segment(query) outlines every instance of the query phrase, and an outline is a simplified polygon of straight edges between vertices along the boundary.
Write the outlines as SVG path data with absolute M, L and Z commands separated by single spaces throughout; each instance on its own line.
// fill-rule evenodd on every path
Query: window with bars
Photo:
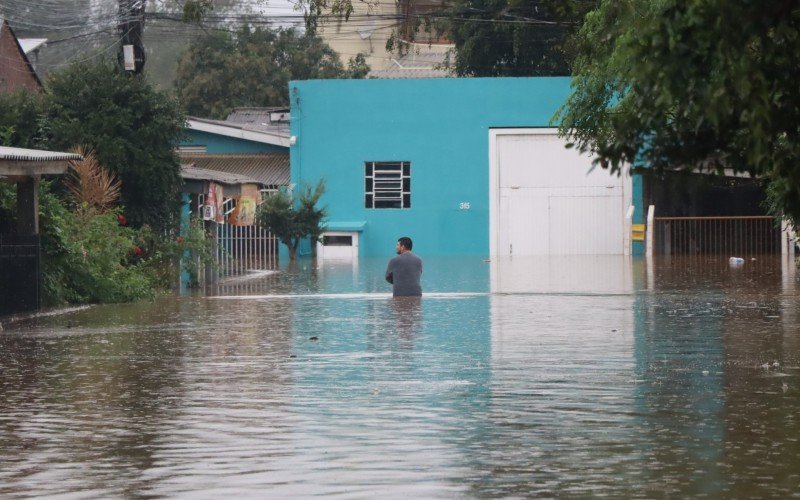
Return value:
M 387 208 L 396 208 L 403 209 L 411 207 L 410 179 L 411 179 L 410 162 L 365 162 L 365 207 L 378 209 Z

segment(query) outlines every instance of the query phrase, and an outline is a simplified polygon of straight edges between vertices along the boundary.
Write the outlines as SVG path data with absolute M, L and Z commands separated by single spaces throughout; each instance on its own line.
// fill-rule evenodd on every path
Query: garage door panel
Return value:
M 540 196 L 529 196 L 523 191 L 511 197 L 509 209 L 509 221 L 519 227 L 512 231 L 514 238 L 510 241 L 509 254 L 514 255 L 539 255 L 547 252 L 547 240 L 538 236 L 549 232 L 549 219 L 539 215 L 547 212 L 547 199 Z
M 613 186 L 619 183 L 607 171 L 599 168 L 591 169 L 591 157 L 564 147 L 565 141 L 553 135 L 512 135 L 498 137 L 498 159 L 500 165 L 515 165 L 515 168 L 500 168 L 499 187 L 536 187 L 540 188 L 559 187 Z
M 589 254 L 600 255 L 621 254 L 623 241 L 622 226 L 619 222 L 623 217 L 622 210 L 623 201 L 621 196 L 591 197 L 550 197 L 549 202 L 549 255 L 580 255 Z

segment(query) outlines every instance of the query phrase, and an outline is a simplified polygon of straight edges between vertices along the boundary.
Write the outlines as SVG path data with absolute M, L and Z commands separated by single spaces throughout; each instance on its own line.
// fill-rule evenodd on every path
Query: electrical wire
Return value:
M 48 41 L 48 45 L 64 45 L 65 49 L 77 43 L 64 63 L 39 63 L 40 67 L 52 69 L 74 62 L 77 54 L 97 51 L 97 44 L 117 31 L 117 26 L 123 22 L 136 20 L 136 16 L 121 16 L 114 2 L 91 1 L 88 10 L 76 8 L 80 2 L 65 0 L 0 1 L 0 16 L 9 20 L 15 28 L 30 33 L 63 33 L 61 37 Z M 272 5 L 262 0 L 240 0 L 234 3 L 236 9 L 222 7 L 210 12 L 203 20 L 202 26 L 192 25 L 183 22 L 180 2 L 173 0 L 150 1 L 151 10 L 146 11 L 144 37 L 146 42 L 189 42 L 209 30 L 236 34 L 242 26 L 305 30 L 306 16 L 298 9 L 299 1 L 289 1 L 281 5 Z M 353 12 L 346 21 L 340 15 L 324 14 L 317 17 L 319 34 L 332 43 L 364 40 L 363 33 L 379 34 L 378 44 L 388 37 L 389 31 L 397 29 L 405 23 L 421 21 L 436 23 L 445 20 L 451 23 L 531 26 L 570 26 L 570 23 L 561 23 L 529 17 L 529 9 L 508 9 L 498 18 L 483 9 L 471 8 L 462 10 L 450 18 L 437 13 L 400 15 L 396 13 Z M 115 36 L 113 41 L 85 60 L 102 56 L 121 41 Z M 513 42 L 513 36 L 498 36 L 486 39 L 495 43 Z M 369 54 L 372 60 L 389 61 L 394 57 Z M 339 52 L 340 56 L 356 56 L 357 54 Z

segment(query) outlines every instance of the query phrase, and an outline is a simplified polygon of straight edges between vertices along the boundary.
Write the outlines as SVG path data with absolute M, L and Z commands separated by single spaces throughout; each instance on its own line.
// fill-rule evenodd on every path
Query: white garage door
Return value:
M 612 176 L 605 170 L 597 168 L 590 172 L 591 159 L 564 147 L 565 141 L 557 136 L 554 130 L 531 129 L 518 131 L 492 131 L 490 138 L 494 143 L 491 149 L 494 156 L 491 171 L 495 202 L 492 207 L 493 230 L 497 232 L 493 240 L 493 253 L 497 255 L 575 255 L 580 254 L 601 255 L 625 253 L 625 177 Z

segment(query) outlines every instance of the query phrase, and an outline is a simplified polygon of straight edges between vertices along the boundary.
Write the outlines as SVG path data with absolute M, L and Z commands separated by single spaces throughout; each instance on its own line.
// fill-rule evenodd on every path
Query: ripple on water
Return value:
M 392 301 L 382 280 L 384 262 L 365 260 L 357 266 L 288 270 L 248 281 L 224 297 L 169 297 L 150 303 L 95 307 L 13 323 L 0 336 L 0 496 L 133 497 L 137 496 L 211 498 L 222 496 L 467 497 L 594 496 L 632 497 L 679 496 L 785 497 L 800 491 L 800 337 L 796 283 L 771 270 L 767 261 L 733 276 L 729 267 L 673 261 L 648 271 L 642 261 L 604 261 L 609 271 L 605 292 L 600 271 L 585 284 L 552 261 L 545 276 L 532 262 L 497 267 L 514 279 L 499 280 L 481 259 L 425 259 L 429 294 L 420 301 Z M 527 273 L 545 280 L 525 286 Z M 513 289 L 492 291 L 493 282 Z M 576 270 L 593 269 L 583 261 Z

